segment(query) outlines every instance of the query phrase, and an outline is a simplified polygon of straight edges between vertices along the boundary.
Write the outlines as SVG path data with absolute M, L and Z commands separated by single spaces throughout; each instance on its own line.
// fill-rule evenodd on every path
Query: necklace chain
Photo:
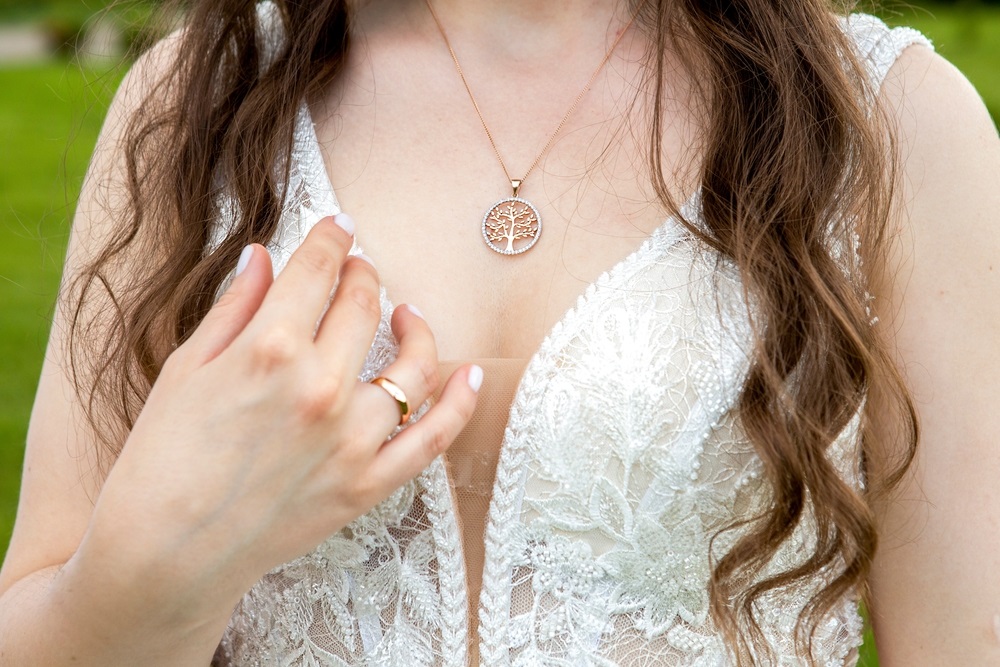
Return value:
M 475 98 L 455 52 L 449 40 L 446 32 L 430 0 L 424 0 L 435 23 L 448 49 L 457 71 L 489 140 L 498 161 L 513 189 L 516 198 L 520 186 L 544 156 L 563 127 L 591 87 L 611 57 L 618 44 L 629 29 L 637 16 L 639 12 L 634 13 L 626 26 L 618 35 L 585 86 L 576 97 L 573 102 L 549 137 L 541 150 L 520 179 L 512 178 L 481 110 Z

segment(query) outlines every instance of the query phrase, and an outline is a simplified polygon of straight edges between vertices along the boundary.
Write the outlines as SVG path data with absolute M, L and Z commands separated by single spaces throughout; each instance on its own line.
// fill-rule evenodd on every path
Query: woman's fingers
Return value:
M 345 385 L 355 383 L 381 320 L 380 286 L 377 273 L 371 263 L 359 257 L 351 257 L 345 261 L 335 293 L 316 333 L 315 342 L 326 367 L 341 375 Z
M 430 397 L 439 386 L 439 368 L 435 338 L 430 328 L 418 309 L 408 305 L 402 305 L 394 310 L 391 322 L 393 332 L 399 343 L 399 347 L 396 360 L 386 368 L 383 374 L 391 379 L 405 390 L 408 398 L 415 409 Z
M 181 348 L 194 365 L 206 364 L 220 354 L 245 327 L 260 307 L 272 282 L 272 271 L 270 257 L 265 247 L 259 244 L 252 244 L 244 248 L 236 268 L 236 274 L 230 286 L 206 315 L 200 324 Z
M 370 468 L 371 488 L 388 493 L 420 474 L 434 458 L 442 454 L 460 433 L 472 416 L 483 377 L 481 367 L 472 365 L 460 368 L 449 378 L 437 403 L 414 424 L 383 445 L 377 454 Z
M 439 383 L 437 354 L 434 337 L 426 322 L 416 309 L 405 305 L 395 308 L 392 319 L 392 329 L 399 343 L 397 359 L 379 374 L 389 380 L 404 393 L 410 411 L 416 411 L 436 389 Z M 375 406 L 368 411 L 362 428 L 373 437 L 390 433 L 398 424 L 401 416 L 400 407 L 395 398 L 386 389 L 373 385 L 357 387 L 360 406 Z
M 353 244 L 353 221 L 343 213 L 334 217 L 322 219 L 314 225 L 269 289 L 255 319 L 265 328 L 280 322 L 289 327 L 292 332 L 300 332 L 311 337 L 340 275 L 342 265 Z

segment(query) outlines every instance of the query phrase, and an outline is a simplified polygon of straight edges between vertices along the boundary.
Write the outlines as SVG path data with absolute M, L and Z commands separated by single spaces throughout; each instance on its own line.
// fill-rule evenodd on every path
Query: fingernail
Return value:
M 477 365 L 473 365 L 470 369 L 467 378 L 468 383 L 470 387 L 474 392 L 478 392 L 482 384 L 484 376 L 483 369 Z
M 374 267 L 375 265 L 374 261 L 366 255 L 362 253 L 359 253 L 353 256 L 368 263 Z
M 238 276 L 242 273 L 248 264 L 253 254 L 254 249 L 252 245 L 246 245 L 242 251 L 237 264 L 235 272 L 235 275 Z
M 334 223 L 346 231 L 348 234 L 353 236 L 355 232 L 355 222 L 347 213 L 338 213 L 333 218 Z
M 422 313 L 416 306 L 407 303 L 406 307 L 411 313 L 422 319 L 426 319 Z

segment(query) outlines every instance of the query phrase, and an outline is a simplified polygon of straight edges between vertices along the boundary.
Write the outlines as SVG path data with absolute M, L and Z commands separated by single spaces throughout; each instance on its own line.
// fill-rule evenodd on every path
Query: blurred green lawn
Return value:
M 43 356 L 73 205 L 117 77 L 99 72 L 84 72 L 63 62 L 25 67 L 0 68 L 0 173 L 0 385 L 0 554 L 5 552 L 13 521 L 28 417 Z
M 119 74 L 84 70 L 62 63 L 0 69 L 0 197 L 0 445 L 0 557 L 5 551 L 13 522 L 28 418 L 43 354 L 73 206 L 106 107 Z M 915 26 L 933 39 L 939 51 L 957 65 L 978 87 L 995 118 L 1000 120 L 1000 8 L 964 5 L 883 13 L 890 22 Z M 874 667 L 877 663 L 869 641 L 860 665 Z

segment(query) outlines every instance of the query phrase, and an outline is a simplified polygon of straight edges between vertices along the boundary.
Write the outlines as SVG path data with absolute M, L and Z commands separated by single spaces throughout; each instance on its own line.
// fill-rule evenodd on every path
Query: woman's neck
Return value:
M 606 49 L 629 20 L 632 4 L 625 0 L 362 0 L 362 13 L 403 12 L 414 22 L 437 35 L 425 2 L 431 2 L 456 50 L 468 54 L 468 58 L 522 61 L 528 59 L 543 62 L 556 58 L 587 57 Z
M 508 30 L 569 30 L 592 23 L 606 26 L 610 18 L 626 3 L 620 0 L 429 0 L 440 15 L 450 17 L 452 22 L 467 29 L 502 34 Z M 426 0 L 412 0 L 421 4 Z

